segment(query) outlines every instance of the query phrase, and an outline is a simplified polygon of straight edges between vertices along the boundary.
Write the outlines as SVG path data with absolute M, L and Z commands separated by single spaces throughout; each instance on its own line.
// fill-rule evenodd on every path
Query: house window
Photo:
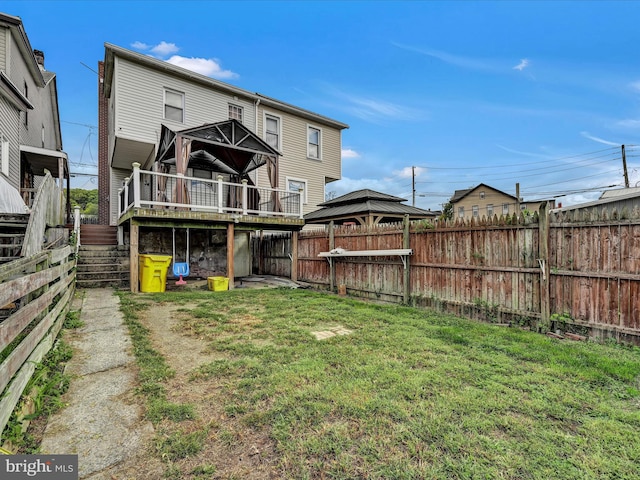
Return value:
M 317 159 L 321 159 L 321 130 L 312 126 L 308 126 L 308 145 L 307 154 L 308 158 Z
M 281 119 L 275 115 L 265 114 L 265 140 L 267 144 L 279 151 L 281 150 Z
M 229 104 L 229 109 L 228 113 L 229 115 L 229 119 L 235 119 L 242 123 L 243 121 L 243 107 L 231 104 Z
M 521 204 L 520 205 L 520 210 L 523 211 L 527 209 L 527 205 L 523 203 Z
M 505 203 L 502 206 L 502 211 L 503 215 L 505 215 L 509 214 L 509 204 Z
M 492 217 L 494 213 L 493 206 L 493 204 L 488 204 L 486 208 L 488 217 Z
M 485 192 L 483 191 L 482 190 L 479 194 L 480 199 L 484 199 L 485 197 Z
M 4 136 L 0 136 L 0 157 L 1 173 L 7 177 L 9 176 L 9 142 Z
M 41 133 L 41 147 L 44 148 L 45 146 L 45 128 L 44 124 L 42 124 Z
M 458 209 L 458 217 L 460 218 L 464 218 L 464 206 L 460 206 Z
M 478 218 L 479 214 L 479 209 L 478 205 L 473 205 L 472 208 L 472 213 L 474 218 Z
M 294 192 L 298 192 L 303 189 L 303 203 L 306 204 L 308 196 L 307 194 L 308 190 L 307 185 L 307 181 L 303 179 L 288 177 L 286 179 L 287 191 Z
M 168 120 L 172 120 L 177 122 L 184 123 L 184 93 L 166 89 L 164 91 L 164 118 Z

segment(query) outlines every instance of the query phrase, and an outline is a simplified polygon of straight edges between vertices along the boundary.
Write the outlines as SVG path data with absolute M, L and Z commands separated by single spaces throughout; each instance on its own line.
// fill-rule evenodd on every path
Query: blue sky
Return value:
M 338 195 L 360 188 L 369 188 L 412 200 L 412 169 L 415 165 L 416 206 L 439 210 L 456 189 L 469 188 L 482 182 L 514 195 L 517 181 L 524 200 L 555 197 L 565 205 L 596 199 L 604 186 L 624 184 L 620 144 L 626 146 L 630 185 L 640 184 L 640 145 L 640 113 L 640 2 L 503 2 L 387 2 L 381 1 L 301 2 L 39 1 L 2 1 L 2 12 L 21 17 L 33 48 L 45 51 L 45 67 L 57 73 L 64 148 L 70 158 L 72 172 L 94 172 L 97 161 L 97 87 L 97 62 L 104 57 L 104 42 L 150 54 L 246 89 L 285 101 L 351 125 L 343 134 L 343 179 L 327 187 Z M 73 187 L 96 188 L 96 181 L 84 176 L 73 179 Z

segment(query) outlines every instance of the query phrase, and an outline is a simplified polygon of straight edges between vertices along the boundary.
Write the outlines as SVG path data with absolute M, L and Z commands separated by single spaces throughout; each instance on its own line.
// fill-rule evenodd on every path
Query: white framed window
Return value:
M 485 197 L 485 192 L 483 191 L 482 190 L 479 194 L 479 198 L 482 199 L 486 198 Z
M 298 192 L 303 189 L 303 203 L 306 204 L 308 196 L 308 185 L 307 180 L 298 178 L 290 177 L 286 176 L 286 187 L 287 191 L 294 192 Z
M 504 203 L 502 206 L 502 211 L 503 215 L 509 214 L 509 205 L 508 203 Z
M 521 203 L 523 204 L 520 204 L 520 210 L 522 211 L 527 209 L 527 205 L 525 203 Z
M 282 133 L 282 121 L 280 117 L 269 113 L 264 113 L 264 138 L 267 144 L 279 151 L 281 151 Z
M 1 173 L 8 178 L 9 174 L 9 142 L 4 136 L 0 136 L 0 159 Z
M 464 216 L 464 206 L 460 206 L 458 209 L 458 216 L 459 218 L 463 218 Z
M 185 97 L 184 93 L 168 89 L 164 89 L 164 119 L 171 120 L 182 123 L 184 123 L 184 103 Z
M 486 211 L 487 209 L 487 215 L 488 217 L 492 217 L 494 213 L 494 209 L 493 204 L 487 204 Z
M 229 104 L 228 109 L 228 118 L 231 119 L 235 119 L 239 121 L 241 124 L 243 121 L 243 107 L 236 105 L 233 104 Z
M 321 160 L 322 150 L 321 146 L 322 136 L 322 130 L 319 128 L 308 124 L 307 129 L 307 157 L 313 159 Z
M 474 218 L 478 218 L 479 216 L 479 209 L 478 205 L 473 205 L 472 208 L 472 213 Z

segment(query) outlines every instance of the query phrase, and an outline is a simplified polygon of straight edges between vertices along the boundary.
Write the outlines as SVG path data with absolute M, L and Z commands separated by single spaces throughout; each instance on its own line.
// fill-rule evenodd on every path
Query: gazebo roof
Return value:
M 400 218 L 409 215 L 411 219 L 417 219 L 432 218 L 436 216 L 435 212 L 430 211 L 407 205 L 402 204 L 406 199 L 367 189 L 352 192 L 320 204 L 321 208 L 304 216 L 306 223 L 327 223 L 332 220 L 351 221 L 357 221 L 365 217 L 378 217 L 375 223 L 387 221 L 396 221 Z
M 280 155 L 278 151 L 269 145 L 234 118 L 226 121 L 208 124 L 175 132 L 162 124 L 160 144 L 156 158 L 157 162 L 168 164 L 175 164 L 175 142 L 177 134 L 191 141 L 191 152 L 188 166 L 198 168 L 226 173 L 233 173 L 239 175 L 245 174 L 265 164 L 268 157 L 276 157 Z

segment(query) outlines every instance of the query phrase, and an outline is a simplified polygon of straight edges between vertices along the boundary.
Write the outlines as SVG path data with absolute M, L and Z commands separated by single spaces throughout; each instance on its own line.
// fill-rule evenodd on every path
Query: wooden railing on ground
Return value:
M 4 430 L 37 365 L 52 347 L 63 324 L 73 296 L 75 283 L 75 251 L 70 245 L 53 250 L 40 252 L 0 266 L 0 307 L 4 313 L 0 320 L 0 433 Z
M 62 233 L 62 229 L 52 229 L 47 233 L 57 238 L 47 238 L 45 241 L 45 233 L 48 227 L 62 226 L 64 223 L 64 199 L 61 188 L 57 186 L 51 174 L 47 172 L 43 181 L 37 192 L 35 197 L 26 231 L 21 254 L 22 257 L 27 257 L 41 251 L 45 243 L 54 244 Z

